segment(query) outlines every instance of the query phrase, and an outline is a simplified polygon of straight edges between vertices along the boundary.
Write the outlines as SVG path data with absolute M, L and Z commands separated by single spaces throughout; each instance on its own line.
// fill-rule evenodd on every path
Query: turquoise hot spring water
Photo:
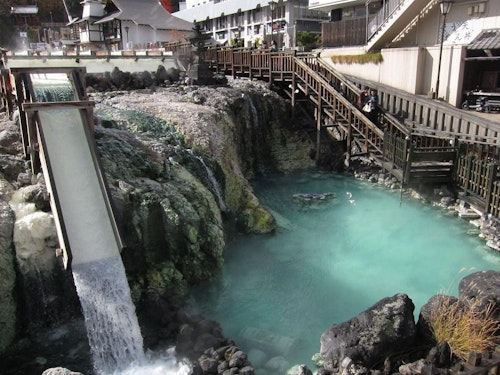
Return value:
M 226 261 L 220 275 L 195 289 L 190 298 L 192 308 L 221 323 L 225 335 L 234 339 L 249 355 L 251 361 L 263 362 L 262 351 L 268 358 L 280 355 L 286 358 L 290 365 L 303 363 L 312 366 L 311 357 L 320 350 L 320 335 L 333 324 L 348 320 L 383 298 L 398 293 L 406 293 L 415 304 L 415 320 L 421 308 L 432 295 L 442 292 L 457 295 L 459 280 L 468 274 L 482 270 L 500 270 L 500 253 L 488 248 L 469 222 L 454 215 L 448 210 L 427 204 L 404 195 L 401 199 L 399 190 L 389 190 L 378 185 L 337 174 L 308 171 L 284 175 L 270 175 L 253 182 L 254 191 L 264 205 L 272 211 L 278 222 L 277 232 L 266 235 L 242 235 L 228 242 L 225 254 Z M 295 194 L 318 194 L 335 193 L 335 198 L 309 202 L 299 202 Z M 264 363 L 254 363 L 256 368 Z

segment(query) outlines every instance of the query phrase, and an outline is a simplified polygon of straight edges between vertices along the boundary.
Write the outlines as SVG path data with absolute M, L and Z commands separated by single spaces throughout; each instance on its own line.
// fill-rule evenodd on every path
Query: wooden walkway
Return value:
M 435 101 L 426 101 L 410 94 L 397 95 L 380 90 L 386 108 L 382 105 L 374 124 L 355 104 L 359 95 L 361 84 L 336 72 L 314 55 L 291 52 L 271 52 L 242 49 L 227 49 L 209 49 L 205 52 L 204 59 L 214 71 L 230 76 L 264 80 L 277 86 L 291 98 L 292 106 L 297 107 L 305 100 L 313 104 L 316 133 L 316 157 L 320 155 L 322 138 L 326 136 L 346 144 L 348 161 L 359 154 L 371 157 L 385 170 L 397 178 L 402 184 L 415 186 L 421 184 L 453 184 L 463 191 L 464 199 L 486 214 L 491 214 L 496 218 L 500 217 L 500 125 L 486 121 Z
M 464 197 L 480 210 L 495 217 L 500 217 L 500 124 L 484 120 L 436 101 L 428 101 L 413 95 L 376 85 L 381 102 L 377 117 L 373 122 L 355 105 L 362 86 L 368 84 L 356 78 L 343 76 L 324 63 L 315 55 L 292 52 L 273 52 L 247 49 L 219 48 L 208 48 L 202 57 L 212 70 L 220 74 L 267 81 L 290 98 L 294 110 L 305 109 L 313 117 L 316 134 L 316 159 L 326 149 L 321 145 L 331 139 L 345 144 L 348 163 L 355 156 L 369 156 L 389 173 L 396 177 L 403 185 L 416 185 L 429 183 L 452 184 L 463 190 Z M 25 72 L 21 70 L 11 72 L 3 67 L 0 81 L 2 106 L 12 108 L 15 102 L 11 96 L 13 82 L 17 92 L 26 92 L 20 83 Z M 192 46 L 175 45 L 172 49 L 178 56 L 191 55 Z M 26 156 L 36 164 L 32 150 L 25 149 Z M 26 124 L 22 124 L 24 139 L 30 137 Z M 82 74 L 76 67 L 73 72 L 68 74 Z M 128 55 L 122 58 L 135 58 Z

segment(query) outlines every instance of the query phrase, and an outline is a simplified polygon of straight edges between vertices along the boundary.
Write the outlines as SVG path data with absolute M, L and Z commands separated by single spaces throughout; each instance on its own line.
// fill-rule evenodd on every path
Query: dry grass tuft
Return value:
M 454 300 L 448 296 L 441 295 L 436 307 L 434 308 L 429 320 L 436 342 L 446 341 L 451 348 L 453 354 L 462 359 L 466 360 L 470 352 L 482 353 L 493 348 L 500 343 L 499 330 L 500 321 L 495 314 L 495 306 L 493 302 L 488 303 L 485 307 L 478 298 L 470 303 Z
M 380 52 L 376 53 L 368 53 L 357 55 L 335 55 L 331 57 L 332 62 L 336 63 L 345 64 L 365 64 L 369 63 L 378 64 L 382 62 L 383 60 L 382 54 Z

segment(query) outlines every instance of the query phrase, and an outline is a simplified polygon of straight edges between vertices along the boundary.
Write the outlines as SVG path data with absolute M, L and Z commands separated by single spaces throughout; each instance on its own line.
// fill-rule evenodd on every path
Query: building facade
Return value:
M 309 0 L 310 8 L 325 10 L 329 12 L 331 20 L 323 25 L 323 48 L 321 57 L 343 73 L 388 85 L 418 95 L 426 95 L 442 99 L 458 107 L 463 103 L 465 92 L 476 88 L 490 92 L 500 92 L 500 0 L 455 0 L 451 1 L 437 0 Z M 343 55 L 358 55 L 379 52 L 382 56 L 382 62 L 365 64 L 345 64 L 332 62 L 332 57 Z M 450 6 L 445 16 L 442 12 L 440 4 L 443 2 Z M 356 30 L 357 40 L 347 31 Z
M 193 24 L 173 16 L 156 0 L 112 0 L 111 4 L 100 0 L 84 0 L 82 17 L 71 20 L 71 24 L 76 31 L 74 37 L 81 50 L 120 50 L 129 49 L 140 50 L 158 48 L 162 43 L 184 40 L 192 34 Z
M 257 47 L 265 41 L 269 44 L 273 39 L 277 44 L 278 48 L 282 49 L 296 47 L 297 32 L 307 31 L 314 34 L 321 35 L 321 23 L 328 20 L 328 13 L 309 9 L 307 0 L 282 0 L 270 2 L 259 0 L 248 0 L 243 2 L 239 0 L 216 0 L 203 2 L 203 0 L 194 0 L 186 3 L 186 8 L 173 14 L 178 17 L 188 21 L 200 23 L 204 30 L 209 33 L 216 42 L 223 45 L 230 45 L 237 44 L 244 47 Z

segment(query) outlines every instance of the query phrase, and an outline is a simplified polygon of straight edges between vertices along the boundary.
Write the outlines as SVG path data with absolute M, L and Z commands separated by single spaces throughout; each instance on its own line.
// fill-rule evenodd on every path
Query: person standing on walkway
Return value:
M 370 108 L 370 110 L 368 113 L 368 118 L 377 125 L 378 109 L 378 104 L 379 98 L 377 93 L 375 89 L 371 89 L 367 99 L 366 104 L 368 104 Z
M 365 105 L 368 98 L 368 87 L 364 87 L 360 93 L 358 97 L 358 99 L 357 104 L 359 108 L 363 108 L 364 104 Z

